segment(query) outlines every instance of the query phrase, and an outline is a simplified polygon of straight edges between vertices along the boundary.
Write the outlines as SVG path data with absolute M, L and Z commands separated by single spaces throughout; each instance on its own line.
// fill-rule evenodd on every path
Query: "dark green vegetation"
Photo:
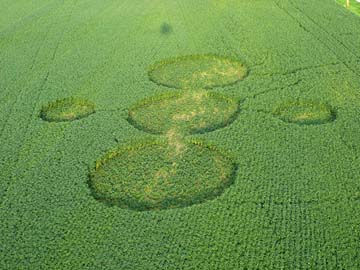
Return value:
M 199 142 L 185 142 L 177 140 L 176 136 L 168 135 L 168 141 L 162 142 L 150 142 L 111 151 L 102 159 L 97 162 L 96 167 L 90 178 L 90 185 L 94 195 L 98 200 L 125 208 L 138 210 L 163 209 L 188 206 L 214 198 L 219 195 L 232 183 L 236 168 L 235 164 L 228 158 L 213 147 L 203 145 Z
M 307 1 L 303 0 L 184 0 L 180 1 L 50 0 L 0 0 L 0 269 L 160 270 L 252 270 L 259 269 L 360 270 L 360 49 L 360 18 L 332 0 Z M 200 141 L 232 154 L 221 154 L 224 159 L 231 158 L 238 168 L 231 185 L 213 199 L 183 207 L 143 211 L 112 206 L 94 198 L 94 191 L 89 188 L 89 171 L 96 170 L 95 163 L 113 149 L 122 149 L 136 145 L 138 141 L 162 141 L 174 150 L 177 144 L 169 142 Z M 166 60 L 189 55 L 210 55 L 223 56 L 247 65 L 247 76 L 240 81 L 212 88 L 211 91 L 242 102 L 237 116 L 231 124 L 211 132 L 184 136 L 176 132 L 160 135 L 149 134 L 128 124 L 128 109 L 142 100 L 168 93 L 190 91 L 166 87 L 149 79 L 149 67 Z M 300 125 L 286 122 L 272 115 L 274 108 L 295 100 L 310 100 L 319 104 L 329 104 L 336 113 L 336 120 L 319 125 Z M 95 102 L 96 113 L 78 121 L 49 123 L 39 118 L 40 110 L 50 102 L 72 96 Z M 205 154 L 197 161 L 211 167 L 214 153 L 200 147 Z M 171 33 L 165 35 L 160 31 L 164 21 L 173 27 Z M 189 76 L 189 70 L 177 73 L 180 79 Z M 157 148 L 154 160 L 161 160 L 161 151 Z M 188 162 L 184 166 L 206 171 Z M 171 165 L 165 162 L 156 166 L 166 168 Z M 143 159 L 142 155 L 135 157 L 137 163 Z M 197 154 L 198 145 L 190 149 Z M 133 158 L 122 154 L 123 159 Z
M 68 98 L 59 100 L 49 103 L 48 105 L 43 107 L 41 111 L 41 115 L 40 115 L 42 119 L 50 122 L 54 122 L 71 121 L 83 118 L 95 112 L 95 105 L 92 103 L 85 100 L 78 99 L 74 98 Z
M 161 33 L 165 35 L 172 33 L 173 30 L 172 29 L 171 25 L 167 23 L 163 23 L 160 28 Z
M 313 124 L 323 124 L 335 120 L 336 116 L 335 113 L 328 104 L 307 100 L 298 100 L 285 103 L 280 105 L 273 110 L 272 114 L 286 122 L 292 123 L 312 125 Z
M 170 130 L 174 130 L 179 133 L 184 134 L 188 134 L 201 133 L 215 130 L 228 125 L 234 121 L 239 109 L 239 102 L 236 101 L 223 95 L 199 90 L 201 91 L 195 91 L 175 92 L 167 93 L 144 100 L 133 106 L 129 111 L 129 122 L 139 129 L 152 133 L 159 134 L 165 134 Z
M 173 58 L 159 62 L 151 66 L 149 73 L 150 79 L 161 85 L 181 89 L 196 89 L 200 88 L 207 89 L 213 88 L 217 86 L 223 86 L 235 83 L 245 78 L 247 74 L 247 68 L 241 63 L 233 59 L 212 55 L 190 55 L 181 57 Z

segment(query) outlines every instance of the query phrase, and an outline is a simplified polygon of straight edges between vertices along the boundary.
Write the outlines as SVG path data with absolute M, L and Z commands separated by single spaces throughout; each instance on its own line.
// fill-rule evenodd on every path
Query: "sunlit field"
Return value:
M 0 0 L 0 269 L 133 270 L 303 270 L 360 270 L 360 48 L 360 3 L 354 0 L 346 9 L 346 1 L 324 0 L 196 0 L 101 0 Z

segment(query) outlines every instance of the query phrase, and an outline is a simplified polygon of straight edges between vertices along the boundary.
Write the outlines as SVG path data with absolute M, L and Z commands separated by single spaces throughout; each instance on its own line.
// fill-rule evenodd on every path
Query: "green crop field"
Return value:
M 360 270 L 360 17 L 343 7 L 345 1 L 325 0 L 120 0 L 0 0 L 0 270 L 80 269 L 99 270 L 298 270 Z M 360 10 L 360 3 L 351 1 L 351 11 Z
M 354 12 L 355 14 L 360 15 L 360 1 L 356 0 L 349 0 L 349 7 L 348 7 L 350 11 Z M 346 4 L 347 0 L 336 0 L 337 2 L 345 7 L 346 7 Z

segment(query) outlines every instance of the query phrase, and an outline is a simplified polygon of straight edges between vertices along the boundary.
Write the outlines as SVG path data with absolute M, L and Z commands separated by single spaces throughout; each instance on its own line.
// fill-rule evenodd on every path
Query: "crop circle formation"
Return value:
M 179 142 L 182 146 L 176 151 L 165 142 L 158 141 L 140 144 L 136 146 L 118 149 L 109 153 L 96 163 L 96 167 L 90 175 L 89 185 L 95 198 L 109 205 L 141 211 L 182 207 L 188 206 L 213 199 L 223 193 L 226 188 L 232 184 L 234 174 L 236 171 L 236 167 L 232 160 L 213 147 L 206 146 L 198 142 Z
M 72 98 L 66 98 L 64 99 L 58 100 L 50 103 L 42 108 L 40 116 L 43 120 L 51 122 L 61 122 L 72 121 L 86 117 L 95 112 L 95 105 L 88 101 L 80 99 Z
M 239 110 L 239 102 L 228 97 L 220 94 L 208 92 L 203 90 L 196 91 L 174 92 L 143 100 L 129 109 L 128 121 L 136 127 L 147 132 L 158 134 L 165 134 L 170 130 L 175 130 L 180 133 L 185 135 L 210 131 L 226 126 L 234 120 Z
M 273 111 L 273 115 L 288 123 L 295 123 L 301 125 L 309 125 L 324 124 L 335 120 L 336 116 L 334 111 L 331 106 L 325 103 L 314 101 L 304 100 L 306 101 L 293 101 L 283 104 L 278 107 Z
M 242 80 L 247 76 L 248 70 L 244 64 L 234 59 L 212 55 L 191 55 L 188 56 L 173 58 L 159 62 L 150 67 L 149 76 L 152 81 L 160 85 L 181 89 L 210 89 L 215 87 L 233 84 Z

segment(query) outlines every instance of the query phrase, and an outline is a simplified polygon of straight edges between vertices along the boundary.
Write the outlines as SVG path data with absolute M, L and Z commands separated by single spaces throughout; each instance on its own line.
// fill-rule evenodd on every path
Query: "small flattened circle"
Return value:
M 234 84 L 244 79 L 248 75 L 248 70 L 244 64 L 236 60 L 224 57 L 213 55 L 190 55 L 188 56 L 173 58 L 159 62 L 150 67 L 149 76 L 152 81 L 160 85 L 180 89 L 207 89 Z
M 95 113 L 95 105 L 88 101 L 80 99 L 74 98 L 64 98 L 66 99 L 61 99 L 50 103 L 43 107 L 41 111 L 40 116 L 43 120 L 51 122 L 61 122 L 72 121 L 87 117 L 91 114 Z
M 137 128 L 147 132 L 158 134 L 164 134 L 171 130 L 175 130 L 180 133 L 185 135 L 212 131 L 226 126 L 232 123 L 235 119 L 239 110 L 239 102 L 228 97 L 220 94 L 208 92 L 204 90 L 197 91 L 174 92 L 143 100 L 129 109 L 128 121 Z
M 335 120 L 336 116 L 335 111 L 328 104 L 320 102 L 308 100 L 297 100 L 285 103 L 275 108 L 272 114 L 282 120 L 289 123 L 295 123 L 301 125 L 313 125 L 324 124 Z
M 158 141 L 145 143 L 115 150 L 109 153 L 96 163 L 96 168 L 90 173 L 89 186 L 93 195 L 96 199 L 109 205 L 140 211 L 156 210 L 183 207 L 201 203 L 215 198 L 223 193 L 225 189 L 232 184 L 237 167 L 231 159 L 212 146 L 206 146 L 199 142 L 178 142 L 182 146 L 176 150 L 167 143 Z

